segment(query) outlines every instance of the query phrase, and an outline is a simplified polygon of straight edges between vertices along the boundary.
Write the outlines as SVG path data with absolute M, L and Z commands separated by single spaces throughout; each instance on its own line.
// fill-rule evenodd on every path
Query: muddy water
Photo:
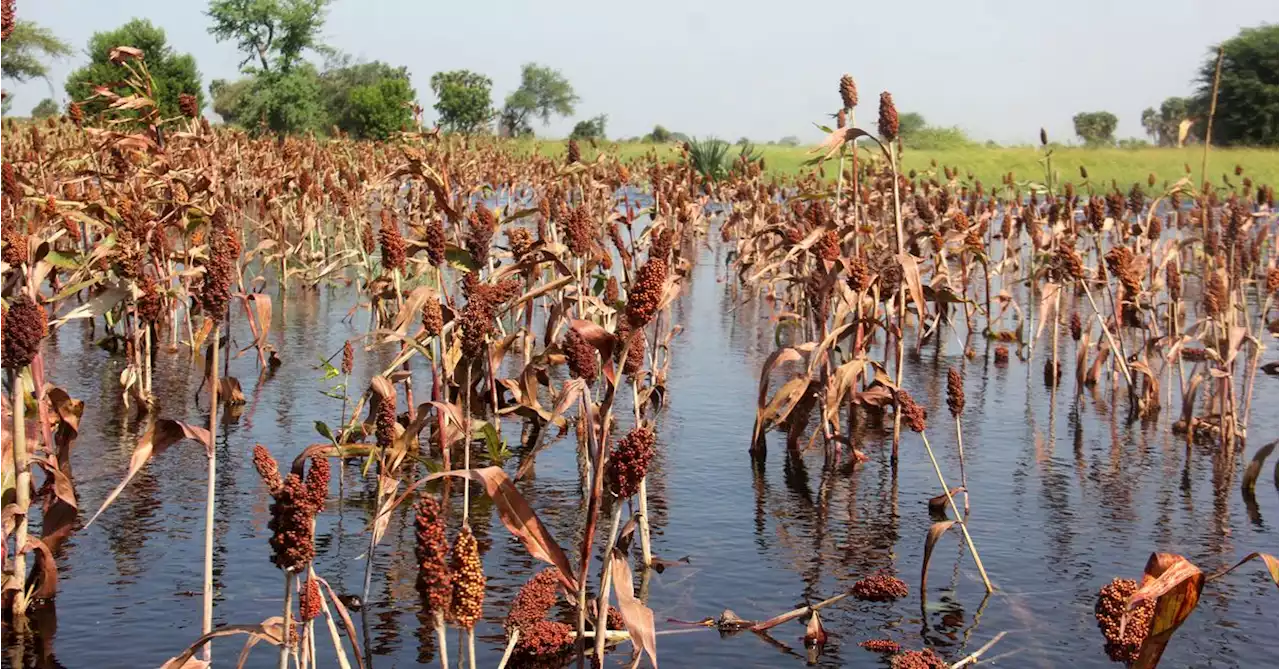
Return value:
M 644 588 L 661 630 L 685 630 L 668 619 L 698 620 L 730 609 L 746 619 L 763 619 L 843 591 L 859 578 L 885 569 L 911 584 L 911 597 L 885 605 L 845 600 L 822 612 L 831 639 L 820 661 L 825 666 L 886 666 L 886 661 L 856 645 L 865 639 L 891 638 L 910 648 L 932 647 L 954 662 L 1003 631 L 1007 636 L 988 653 L 1003 667 L 1109 667 L 1092 614 L 1095 592 L 1116 575 L 1137 578 L 1151 551 L 1179 552 L 1207 571 L 1225 567 L 1253 550 L 1277 551 L 1277 495 L 1267 467 L 1255 499 L 1241 495 L 1242 457 L 1230 462 L 1208 447 L 1188 448 L 1170 432 L 1168 406 L 1155 421 L 1139 421 L 1101 389 L 1075 401 L 1069 381 L 1053 396 L 1042 382 L 1042 359 L 996 365 L 988 343 L 951 331 L 908 356 L 905 383 L 930 413 L 930 440 L 953 484 L 959 481 L 954 428 L 945 407 L 945 368 L 961 367 L 969 399 L 963 426 L 974 538 L 997 592 L 988 597 L 956 531 L 938 543 L 923 604 L 918 589 L 929 498 L 941 491 L 918 436 L 905 434 L 895 481 L 883 427 L 865 421 L 858 434 L 868 464 L 824 463 L 821 448 L 790 455 L 780 435 L 771 435 L 767 457 L 754 463 L 748 454 L 759 368 L 776 343 L 766 305 L 735 300 L 723 280 L 723 257 L 705 250 L 686 294 L 673 311 L 685 328 L 674 344 L 668 408 L 659 416 L 660 455 L 650 479 L 656 555 L 683 563 L 650 577 Z M 202 450 L 187 444 L 169 451 L 145 469 L 95 525 L 70 539 L 61 555 L 58 603 L 39 612 L 24 664 L 69 667 L 156 667 L 199 636 L 205 476 Z M 250 463 L 251 446 L 263 442 L 283 461 L 317 440 L 314 421 L 338 422 L 343 404 L 321 394 L 332 385 L 315 366 L 367 325 L 342 321 L 355 300 L 349 288 L 278 299 L 271 337 L 285 365 L 260 381 L 252 352 L 230 362 L 249 403 L 220 428 L 215 566 L 216 624 L 253 623 L 281 613 L 282 577 L 269 561 L 268 497 Z M 87 324 L 64 327 L 48 345 L 52 381 L 88 402 L 72 464 L 84 515 L 96 508 L 123 474 L 141 427 L 129 418 L 116 391 L 122 360 L 94 346 Z M 1259 566 L 1249 566 L 1207 586 L 1200 607 L 1170 643 L 1163 665 L 1171 667 L 1276 666 L 1277 592 Z M 404 667 L 437 662 L 430 620 L 420 614 L 414 583 L 412 516 L 397 512 L 379 549 L 367 616 L 375 667 Z M 373 492 L 350 464 L 341 491 L 335 474 L 328 508 L 318 520 L 316 569 L 340 593 L 360 593 Z M 803 666 L 802 624 L 777 626 L 769 637 L 698 630 L 658 637 L 664 666 Z M 489 581 L 478 666 L 496 666 L 504 642 L 500 621 L 519 586 L 537 567 L 479 497 L 471 510 Z M 575 450 L 570 437 L 540 455 L 534 478 L 518 484 L 552 532 L 572 553 L 582 521 Z M 199 373 L 186 354 L 163 353 L 153 382 L 165 417 L 206 423 L 206 410 L 193 401 Z M 1258 375 L 1247 453 L 1277 435 L 1276 379 Z M 351 384 L 358 392 L 394 351 L 359 353 Z M 214 644 L 218 666 L 232 662 L 242 643 L 234 637 Z M 431 374 L 423 361 L 414 361 L 415 388 L 428 388 Z M 259 646 L 249 666 L 275 666 L 271 649 Z M 317 642 L 324 665 L 336 667 L 329 638 Z M 237 313 L 236 336 L 241 347 L 250 340 Z M 3 662 L 14 666 L 12 635 Z

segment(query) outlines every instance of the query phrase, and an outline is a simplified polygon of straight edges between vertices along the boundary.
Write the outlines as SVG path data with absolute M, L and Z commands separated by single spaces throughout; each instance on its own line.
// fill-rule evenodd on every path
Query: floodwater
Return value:
M 1253 499 L 1240 493 L 1240 476 L 1250 454 L 1277 435 L 1276 378 L 1258 374 L 1246 454 L 1230 461 L 1206 446 L 1187 447 L 1169 428 L 1177 409 L 1177 379 L 1162 375 L 1162 396 L 1175 395 L 1154 421 L 1137 420 L 1103 388 L 1073 399 L 1074 355 L 1066 355 L 1064 382 L 1055 397 L 1042 382 L 1043 339 L 1032 362 L 994 363 L 994 344 L 972 337 L 973 358 L 963 356 L 965 331 L 948 330 L 913 354 L 917 335 L 909 331 L 905 383 L 931 416 L 928 435 L 952 486 L 960 482 L 954 428 L 945 404 L 947 366 L 962 368 L 967 394 L 963 428 L 971 506 L 970 531 L 997 591 L 988 598 L 958 530 L 945 535 L 934 554 L 924 606 L 918 587 L 930 497 L 942 492 L 918 435 L 904 431 L 896 482 L 889 464 L 889 439 L 867 420 L 858 435 L 869 463 L 824 465 L 821 444 L 803 454 L 788 454 L 782 434 L 770 434 L 767 456 L 757 463 L 748 454 L 760 366 L 776 342 L 766 303 L 735 299 L 724 279 L 724 257 L 704 248 L 686 293 L 672 311 L 685 330 L 674 340 L 667 409 L 658 414 L 660 455 L 649 476 L 655 555 L 682 563 L 650 576 L 644 588 L 659 626 L 659 658 L 665 667 L 803 667 L 802 622 L 784 623 L 765 637 L 746 632 L 731 637 L 670 622 L 704 619 L 730 609 L 743 618 L 761 620 L 845 591 L 859 578 L 887 570 L 910 584 L 910 597 L 889 604 L 843 600 L 821 612 L 831 638 L 819 662 L 824 666 L 887 667 L 887 660 L 858 646 L 864 639 L 891 638 L 910 648 L 930 646 L 953 662 L 1007 631 L 986 656 L 1008 667 L 1110 667 L 1091 611 L 1097 590 L 1116 576 L 1137 578 L 1152 551 L 1181 553 L 1208 573 L 1257 550 L 1276 552 L 1280 519 L 1269 462 Z M 95 525 L 72 536 L 59 557 L 59 597 L 33 617 L 40 635 L 29 645 L 24 664 L 57 667 L 156 667 L 200 636 L 205 467 L 203 449 L 185 442 L 153 460 Z M 215 625 L 254 623 L 281 613 L 282 577 L 269 561 L 269 498 L 251 463 L 251 448 L 261 442 L 284 462 L 318 438 L 314 421 L 338 424 L 343 404 L 321 394 L 342 379 L 324 380 L 317 363 L 367 328 L 367 313 L 343 322 L 356 299 L 352 287 L 278 297 L 271 338 L 285 364 L 261 381 L 252 351 L 230 363 L 249 400 L 242 413 L 219 427 L 215 567 Z M 122 477 L 141 429 L 118 398 L 122 360 L 93 345 L 87 322 L 64 327 L 47 344 L 51 380 L 87 404 L 72 458 L 83 523 Z M 1277 662 L 1277 589 L 1256 562 L 1206 586 L 1200 606 L 1174 637 L 1163 659 L 1167 667 L 1275 666 Z M 378 552 L 367 613 L 373 665 L 382 668 L 438 663 L 430 618 L 421 614 L 414 578 L 412 513 L 398 509 Z M 316 524 L 316 569 L 340 594 L 361 592 L 373 491 L 351 463 L 341 497 L 336 469 L 327 508 Z M 488 578 L 485 620 L 478 628 L 479 667 L 496 666 L 503 650 L 502 620 L 517 589 L 539 565 L 531 559 L 479 495 L 471 511 Z M 574 555 L 582 520 L 573 434 L 540 454 L 535 477 L 517 485 L 561 544 Z M 163 417 L 207 423 L 207 409 L 193 401 L 200 369 L 185 353 L 161 352 L 153 378 Z M 395 350 L 358 352 L 352 387 L 357 394 Z M 243 636 L 214 641 L 216 665 L 228 667 L 241 650 Z M 426 361 L 417 359 L 413 374 L 419 402 L 431 379 Z M 322 666 L 337 666 L 329 637 L 317 627 Z M 275 666 L 275 652 L 259 644 L 248 666 Z M 240 312 L 234 325 L 238 347 L 251 341 Z M 630 646 L 612 652 L 610 664 L 625 663 Z M 5 667 L 14 663 L 12 636 L 6 639 Z M 462 495 L 454 484 L 454 528 Z M 1075 350 L 1063 327 L 1063 350 Z

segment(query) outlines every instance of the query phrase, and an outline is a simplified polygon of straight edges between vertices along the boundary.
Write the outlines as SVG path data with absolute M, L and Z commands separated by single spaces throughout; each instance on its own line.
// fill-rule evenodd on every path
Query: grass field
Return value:
M 1123 190 L 1135 182 L 1146 184 L 1149 174 L 1155 173 L 1158 185 L 1175 182 L 1186 174 L 1184 166 L 1190 165 L 1193 181 L 1199 180 L 1202 146 L 1183 148 L 1144 148 L 1140 149 L 1059 147 L 1053 152 L 1053 166 L 1059 181 L 1083 182 L 1079 167 L 1087 169 L 1090 182 L 1101 188 L 1114 180 Z M 1017 180 L 1042 182 L 1044 178 L 1041 149 L 1032 147 L 989 147 L 976 145 L 967 147 L 931 150 L 905 148 L 903 156 L 903 171 L 929 169 L 933 159 L 941 166 L 958 167 L 962 180 L 970 173 L 987 185 L 1001 184 L 1001 177 L 1012 170 Z M 1256 184 L 1280 185 L 1280 151 L 1274 148 L 1211 148 L 1205 178 L 1220 186 L 1225 173 L 1236 187 L 1242 180 L 1233 173 L 1238 164 Z M 814 156 L 811 147 L 764 145 L 755 148 L 763 157 L 769 174 L 797 175 L 817 168 L 804 164 Z M 600 150 L 615 154 L 626 160 L 653 150 L 664 156 L 677 156 L 676 145 L 631 142 L 623 143 L 608 142 L 593 150 L 582 142 L 583 156 L 591 160 Z M 547 155 L 564 155 L 565 142 L 547 140 L 522 143 Z M 826 176 L 834 178 L 837 162 L 834 157 L 826 166 Z M 867 156 L 870 149 L 859 149 Z

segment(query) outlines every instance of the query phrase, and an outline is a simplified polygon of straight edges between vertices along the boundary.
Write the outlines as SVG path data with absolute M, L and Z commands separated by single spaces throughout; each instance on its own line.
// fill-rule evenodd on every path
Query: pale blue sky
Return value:
M 641 135 L 658 123 L 683 133 L 765 141 L 792 134 L 811 141 L 821 134 L 812 126 L 838 107 L 837 82 L 842 72 L 852 73 L 860 88 L 859 125 L 873 123 L 879 91 L 891 90 L 900 110 L 921 112 L 931 124 L 960 126 L 977 139 L 1033 143 L 1042 124 L 1054 139 L 1070 139 L 1073 113 L 1104 108 L 1120 117 L 1118 136 L 1141 136 L 1140 112 L 1169 96 L 1191 93 L 1194 74 L 1210 45 L 1234 35 L 1240 27 L 1280 21 L 1277 0 L 1076 0 L 1068 4 L 1003 0 L 903 2 L 745 2 L 729 0 L 651 0 L 621 4 L 584 0 L 491 3 L 370 0 L 335 0 L 329 11 L 324 40 L 361 60 L 380 60 L 409 67 L 428 121 L 435 117 L 428 80 L 435 71 L 462 68 L 483 72 L 493 80 L 496 105 L 518 84 L 520 65 L 530 60 L 562 70 L 580 95 L 577 119 L 607 113 L 609 137 Z M 195 56 L 205 85 L 214 78 L 235 78 L 241 55 L 231 42 L 217 43 L 207 32 L 206 3 L 198 0 L 18 0 L 19 17 L 36 20 L 76 46 L 77 56 L 53 63 L 51 78 L 62 104 L 65 75 L 86 60 L 81 52 L 93 32 L 118 26 L 136 15 L 165 28 L 171 45 Z M 6 80 L 15 112 L 24 114 L 49 92 L 42 80 L 16 86 Z M 560 119 L 536 130 L 543 136 L 565 136 L 576 119 Z

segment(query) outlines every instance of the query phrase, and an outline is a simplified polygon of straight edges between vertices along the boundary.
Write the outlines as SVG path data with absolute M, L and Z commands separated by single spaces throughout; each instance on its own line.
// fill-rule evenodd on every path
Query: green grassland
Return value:
M 1199 178 L 1203 146 L 1191 146 L 1183 148 L 1117 148 L 1055 147 L 1051 161 L 1058 182 L 1084 183 L 1079 168 L 1087 169 L 1090 182 L 1099 188 L 1108 187 L 1113 179 L 1123 189 L 1136 182 L 1146 184 L 1150 174 L 1154 174 L 1158 185 L 1171 184 L 1186 175 L 1186 166 L 1190 166 L 1193 182 Z M 1044 182 L 1043 150 L 1038 147 L 994 147 L 972 144 L 956 148 L 922 149 L 904 148 L 903 170 L 926 171 L 934 160 L 938 165 L 958 168 L 961 180 L 971 175 L 988 185 L 1000 184 L 1004 175 L 1013 171 L 1016 180 Z M 1205 178 L 1220 186 L 1224 174 L 1236 188 L 1246 175 L 1256 184 L 1280 185 L 1280 152 L 1275 148 L 1211 148 Z M 799 175 L 818 168 L 805 164 L 816 156 L 811 146 L 756 145 L 755 149 L 764 159 L 767 172 L 776 175 Z M 581 146 L 585 158 L 593 159 L 601 150 L 626 161 L 653 151 L 665 159 L 678 157 L 677 145 L 639 142 L 602 142 L 594 149 L 583 142 Z M 534 149 L 548 156 L 563 156 L 565 149 L 564 141 L 520 141 L 522 150 Z M 833 158 L 825 164 L 825 177 L 835 178 L 837 161 Z M 871 155 L 864 139 L 859 148 L 863 155 Z M 1243 168 L 1242 178 L 1233 174 L 1237 165 Z

